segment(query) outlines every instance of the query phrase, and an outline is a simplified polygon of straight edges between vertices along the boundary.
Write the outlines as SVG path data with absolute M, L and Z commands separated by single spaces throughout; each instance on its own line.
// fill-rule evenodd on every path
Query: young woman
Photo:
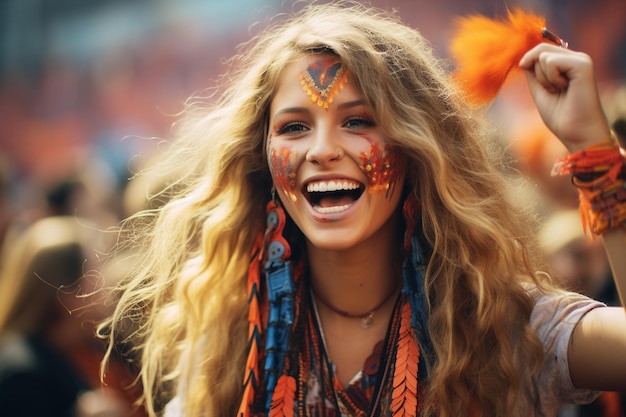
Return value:
M 192 416 L 392 416 L 511 416 L 554 415 L 560 402 L 590 401 L 597 390 L 626 388 L 626 320 L 623 309 L 612 309 L 577 294 L 562 292 L 551 284 L 534 235 L 532 211 L 513 202 L 515 179 L 502 173 L 480 121 L 432 53 L 426 39 L 391 16 L 359 6 L 342 4 L 307 7 L 297 16 L 263 33 L 239 59 L 226 91 L 214 105 L 191 104 L 160 172 L 177 174 L 165 192 L 169 201 L 161 208 L 135 217 L 127 226 L 141 262 L 125 286 L 112 325 L 112 338 L 129 316 L 136 323 L 131 337 L 142 354 L 142 376 L 148 408 L 155 414 L 169 401 L 166 414 Z M 521 61 L 543 120 L 572 152 L 610 139 L 610 131 L 601 108 L 589 56 L 544 43 L 528 52 Z M 612 251 L 624 250 L 620 240 L 612 242 Z

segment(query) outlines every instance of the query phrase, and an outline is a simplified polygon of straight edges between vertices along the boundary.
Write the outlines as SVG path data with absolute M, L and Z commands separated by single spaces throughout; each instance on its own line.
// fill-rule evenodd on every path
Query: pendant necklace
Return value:
M 360 314 L 351 313 L 344 310 L 340 309 L 333 305 L 327 300 L 319 295 L 316 291 L 315 292 L 311 284 L 311 291 L 315 297 L 319 301 L 332 311 L 336 313 L 345 317 L 355 318 L 359 318 L 361 323 L 361 328 L 367 329 L 371 327 L 375 321 L 374 316 L 375 312 L 385 304 L 393 295 L 396 291 L 397 285 L 392 288 L 392 289 L 383 300 L 367 312 Z

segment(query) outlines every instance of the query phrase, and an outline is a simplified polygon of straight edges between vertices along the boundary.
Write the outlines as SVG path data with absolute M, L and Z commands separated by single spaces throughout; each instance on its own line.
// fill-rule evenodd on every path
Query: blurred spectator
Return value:
M 120 189 L 116 183 L 115 176 L 106 164 L 96 158 L 89 159 L 89 165 L 47 185 L 42 191 L 44 195 L 47 215 L 56 216 L 60 215 L 77 216 L 95 223 L 98 228 L 104 229 L 118 225 L 121 213 Z
M 580 213 L 577 209 L 557 211 L 547 219 L 540 233 L 540 238 L 549 258 L 554 278 L 566 288 L 595 298 L 602 294 L 604 299 L 602 301 L 614 304 L 616 295 L 610 295 L 611 290 L 607 287 L 612 287 L 613 283 L 607 258 L 600 240 L 589 240 L 585 237 L 581 223 Z
M 66 216 L 57 216 L 40 219 L 24 230 L 9 229 L 2 252 L 3 261 L 0 276 L 0 414 L 13 417 L 62 416 L 84 417 L 107 416 L 114 417 L 141 415 L 141 410 L 134 411 L 131 404 L 138 392 L 128 389 L 132 375 L 123 366 L 115 364 L 107 370 L 106 388 L 101 384 L 99 370 L 104 348 L 102 341 L 95 338 L 95 324 L 109 313 L 103 301 L 107 294 L 102 275 L 96 272 L 97 260 L 95 255 L 105 248 L 99 233 L 78 218 Z

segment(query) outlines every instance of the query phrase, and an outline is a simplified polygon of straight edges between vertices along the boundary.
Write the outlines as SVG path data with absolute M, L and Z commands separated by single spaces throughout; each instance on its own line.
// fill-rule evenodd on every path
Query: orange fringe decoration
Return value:
M 487 103 L 493 100 L 503 85 L 511 70 L 518 68 L 518 64 L 525 53 L 537 45 L 546 41 L 542 32 L 545 27 L 545 18 L 515 8 L 507 11 L 508 20 L 493 20 L 480 15 L 476 15 L 457 19 L 450 46 L 450 54 L 457 64 L 457 70 L 453 75 L 453 80 L 460 85 L 469 101 L 479 105 Z
M 391 404 L 391 409 L 393 417 L 412 416 L 416 416 L 418 411 L 418 374 L 419 348 L 411 327 L 411 310 L 410 303 L 406 302 L 403 306 L 394 373 L 393 388 Z
M 248 284 L 247 288 L 249 308 L 248 320 L 249 324 L 248 341 L 248 354 L 243 383 L 244 387 L 244 391 L 237 416 L 242 417 L 251 417 L 251 406 L 254 401 L 256 387 L 259 381 L 259 354 L 261 347 L 259 344 L 262 332 L 262 325 L 260 293 L 260 270 L 263 253 L 263 243 L 264 237 L 262 232 L 257 237 L 253 247 L 252 256 L 248 271 Z
M 573 175 L 573 184 L 578 187 L 578 191 L 580 204 L 579 208 L 583 227 L 585 234 L 591 233 L 592 238 L 599 236 L 609 230 L 626 226 L 626 181 L 624 174 L 626 161 L 623 156 L 617 143 L 611 141 L 597 144 L 571 154 L 558 160 L 553 167 L 552 175 Z M 599 174 L 596 179 L 589 181 L 582 181 L 575 176 L 585 174 Z
M 292 377 L 287 375 L 283 375 L 278 379 L 273 396 L 270 411 L 270 415 L 273 417 L 294 417 L 294 410 L 296 390 L 296 380 Z

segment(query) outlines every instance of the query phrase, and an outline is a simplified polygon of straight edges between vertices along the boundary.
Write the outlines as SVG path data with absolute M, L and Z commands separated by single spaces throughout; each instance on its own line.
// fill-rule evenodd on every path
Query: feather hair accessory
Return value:
M 493 100 L 503 85 L 510 72 L 518 68 L 518 63 L 525 53 L 540 43 L 549 41 L 567 49 L 567 43 L 546 29 L 545 18 L 516 8 L 507 11 L 507 19 L 498 20 L 479 15 L 458 18 L 455 22 L 450 47 L 450 55 L 457 64 L 453 79 L 462 89 L 470 102 L 479 105 L 485 104 Z

